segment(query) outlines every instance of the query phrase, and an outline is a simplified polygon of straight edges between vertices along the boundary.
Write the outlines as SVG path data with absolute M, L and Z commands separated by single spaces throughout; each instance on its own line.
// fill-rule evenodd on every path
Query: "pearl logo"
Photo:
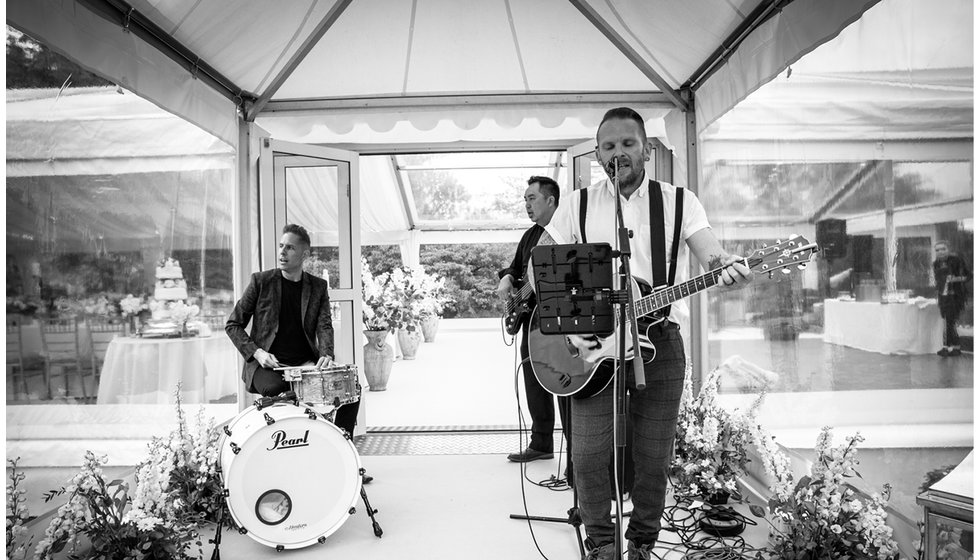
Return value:
M 309 430 L 306 430 L 304 434 L 301 438 L 287 438 L 286 432 L 283 430 L 278 430 L 272 434 L 273 445 L 266 450 L 284 449 L 308 446 L 309 442 L 308 443 Z

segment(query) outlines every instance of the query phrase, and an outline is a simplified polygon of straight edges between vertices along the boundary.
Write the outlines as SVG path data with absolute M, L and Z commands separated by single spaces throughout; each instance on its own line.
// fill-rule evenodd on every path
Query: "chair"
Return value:
M 45 374 L 50 399 L 54 399 L 54 394 L 51 388 L 51 379 L 59 375 L 64 379 L 65 392 L 66 396 L 70 396 L 70 375 L 76 374 L 80 382 L 83 400 L 89 400 L 88 393 L 85 384 L 85 373 L 83 367 L 83 358 L 87 358 L 92 353 L 92 344 L 90 331 L 87 327 L 81 328 L 82 323 L 77 318 L 45 320 L 41 326 L 43 348 L 42 355 L 44 359 Z
M 13 400 L 18 400 L 18 395 L 22 395 L 30 401 L 30 388 L 28 382 L 29 377 L 41 375 L 44 379 L 44 386 L 48 388 L 47 370 L 43 366 L 37 355 L 29 356 L 25 355 L 26 351 L 24 340 L 24 329 L 22 317 L 18 316 L 14 318 L 8 315 L 6 323 L 6 364 L 7 376 L 13 381 L 12 390 L 7 396 L 14 395 Z M 18 381 L 24 392 L 18 392 Z
M 28 392 L 27 381 L 25 375 L 22 348 L 20 324 L 9 324 L 9 321 L 6 327 L 6 364 L 7 376 L 13 380 L 12 394 L 17 395 L 17 381 L 20 380 L 23 386 L 25 396 Z
M 119 336 L 123 336 L 125 328 L 123 323 L 115 323 L 103 321 L 89 323 L 89 330 L 92 342 L 92 350 L 89 363 L 97 392 L 100 381 L 101 371 L 109 345 L 113 339 Z

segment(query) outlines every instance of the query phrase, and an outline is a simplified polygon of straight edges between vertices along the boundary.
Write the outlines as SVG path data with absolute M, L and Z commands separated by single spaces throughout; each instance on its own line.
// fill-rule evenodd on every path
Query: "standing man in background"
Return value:
M 524 277 L 531 253 L 558 207 L 560 190 L 556 181 L 549 177 L 531 176 L 524 197 L 525 207 L 528 217 L 535 223 L 523 235 L 518 245 L 514 259 L 509 266 L 498 273 L 500 280 L 497 290 L 498 295 L 504 302 L 514 295 L 516 282 Z M 527 333 L 529 317 L 525 317 L 522 322 L 520 351 L 528 409 L 532 420 L 531 436 L 528 448 L 508 455 L 508 460 L 519 463 L 553 458 L 555 417 L 554 396 L 542 387 L 534 375 L 528 357 Z M 558 397 L 562 418 L 566 418 L 567 398 Z M 532 310 L 535 303 L 532 292 L 527 307 Z
M 965 307 L 967 296 L 966 283 L 973 277 L 963 259 L 957 255 L 950 253 L 947 241 L 938 241 L 935 245 L 936 259 L 933 263 L 933 270 L 937 289 L 939 309 L 944 321 L 943 348 L 936 353 L 943 357 L 961 355 L 960 342 L 955 323 Z

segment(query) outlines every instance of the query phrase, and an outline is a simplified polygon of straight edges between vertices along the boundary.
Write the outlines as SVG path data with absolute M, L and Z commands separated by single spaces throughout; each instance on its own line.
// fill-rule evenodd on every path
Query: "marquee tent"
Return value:
M 275 129 L 265 118 L 300 119 L 309 130 L 353 130 L 360 124 L 382 130 L 406 126 L 429 132 L 447 117 L 454 125 L 447 138 L 466 140 L 475 128 L 516 128 L 521 140 L 533 138 L 543 129 L 576 125 L 576 138 L 589 136 L 599 109 L 614 103 L 660 110 L 655 115 L 675 145 L 684 145 L 685 114 L 697 113 L 697 126 L 703 128 L 785 67 L 856 20 L 876 0 L 748 0 L 710 3 L 648 2 L 641 0 L 541 0 L 535 2 L 431 0 L 342 0 L 276 3 L 253 0 L 231 4 L 217 0 L 162 2 L 150 0 L 84 0 L 76 3 L 18 0 L 8 3 L 8 22 L 48 45 L 237 147 L 242 123 L 255 121 Z

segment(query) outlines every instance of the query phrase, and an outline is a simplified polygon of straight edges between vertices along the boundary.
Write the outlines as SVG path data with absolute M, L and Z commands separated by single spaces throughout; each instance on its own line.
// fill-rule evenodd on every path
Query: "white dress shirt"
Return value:
M 641 185 L 627 200 L 621 196 L 625 226 L 634 233 L 631 241 L 632 257 L 630 262 L 632 275 L 651 284 L 652 279 L 648 181 L 644 175 Z M 612 183 L 608 179 L 588 186 L 588 202 L 586 222 L 586 239 L 588 243 L 608 243 L 616 248 L 615 196 Z M 557 244 L 583 243 L 579 219 L 580 195 L 577 190 L 563 195 L 562 200 L 546 229 Z M 703 207 L 693 192 L 685 191 L 683 199 L 683 221 L 679 238 L 684 241 L 699 230 L 710 227 Z M 674 229 L 676 187 L 661 181 L 661 193 L 664 208 L 665 248 L 664 276 L 668 276 Z M 689 251 L 686 243 L 681 243 L 678 252 L 674 285 L 689 279 Z M 672 304 L 669 320 L 680 325 L 683 333 L 689 324 L 690 311 L 686 301 L 682 299 Z

